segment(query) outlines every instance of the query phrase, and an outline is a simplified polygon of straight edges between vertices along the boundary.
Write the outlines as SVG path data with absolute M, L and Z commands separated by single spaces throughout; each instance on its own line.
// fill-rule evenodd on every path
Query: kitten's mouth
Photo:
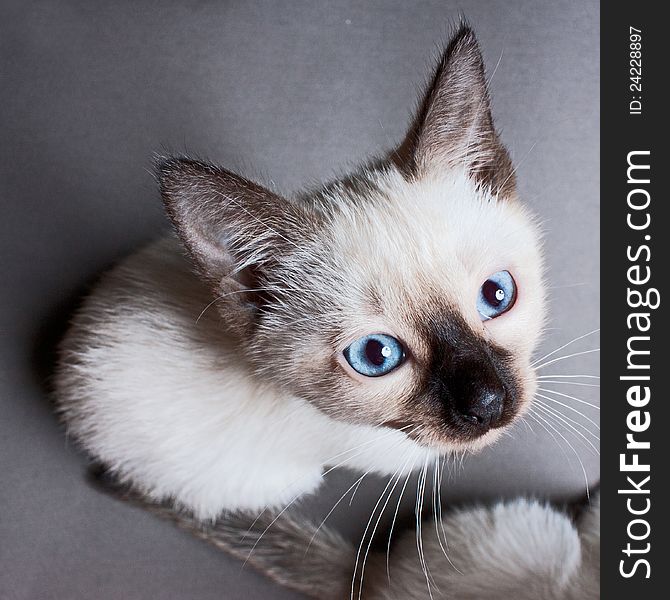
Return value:
M 484 397 L 480 403 L 473 406 L 468 405 L 467 410 L 455 403 L 449 402 L 441 402 L 438 410 L 412 418 L 405 419 L 401 418 L 391 419 L 381 425 L 402 431 L 410 439 L 420 445 L 442 451 L 459 450 L 478 450 L 494 442 L 520 415 L 519 402 L 506 395 L 497 399 Z

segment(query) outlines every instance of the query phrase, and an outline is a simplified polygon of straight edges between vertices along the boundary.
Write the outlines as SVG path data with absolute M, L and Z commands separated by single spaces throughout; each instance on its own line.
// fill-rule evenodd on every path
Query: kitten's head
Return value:
M 528 405 L 537 385 L 529 361 L 543 322 L 542 268 L 537 227 L 516 198 L 514 170 L 493 126 L 482 58 L 473 33 L 463 26 L 446 48 L 405 141 L 387 157 L 317 191 L 287 199 L 226 170 L 189 159 L 168 159 L 159 166 L 161 189 L 169 215 L 200 272 L 215 292 L 219 312 L 260 376 L 305 399 L 333 418 L 350 422 L 400 428 L 418 442 L 443 449 L 476 449 L 495 439 Z

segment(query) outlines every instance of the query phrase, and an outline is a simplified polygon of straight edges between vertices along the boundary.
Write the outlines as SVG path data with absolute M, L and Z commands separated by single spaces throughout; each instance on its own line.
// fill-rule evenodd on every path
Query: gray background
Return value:
M 526 1 L 316 2 L 100 2 L 84 1 L 2 3 L 0 26 L 0 252 L 2 263 L 0 330 L 0 599 L 126 598 L 286 598 L 293 597 L 213 549 L 139 510 L 118 503 L 90 489 L 83 480 L 85 458 L 69 446 L 54 417 L 45 392 L 55 344 L 76 301 L 99 272 L 167 227 L 149 169 L 152 152 L 163 147 L 190 151 L 261 177 L 287 191 L 328 177 L 370 154 L 391 147 L 401 136 L 428 65 L 451 20 L 463 12 L 477 29 L 490 73 L 501 59 L 491 85 L 497 122 L 517 164 L 522 194 L 545 223 L 552 320 L 542 348 L 547 351 L 598 326 L 598 228 L 599 12 L 597 2 Z M 548 433 L 534 425 L 534 434 L 522 425 L 505 441 L 466 462 L 445 484 L 444 496 L 455 502 L 531 493 L 562 498 L 583 495 L 585 478 L 571 450 L 562 451 Z M 368 481 L 350 506 L 344 501 L 330 520 L 358 541 L 381 486 L 379 481 Z M 351 474 L 332 476 L 322 494 L 306 503 L 304 510 L 323 515 L 346 488 Z M 597 373 L 597 354 L 556 363 L 565 373 Z M 591 483 L 598 481 L 598 459 L 567 433 L 584 461 Z M 575 351 L 597 347 L 597 338 L 575 344 Z M 597 397 L 575 386 L 582 399 Z

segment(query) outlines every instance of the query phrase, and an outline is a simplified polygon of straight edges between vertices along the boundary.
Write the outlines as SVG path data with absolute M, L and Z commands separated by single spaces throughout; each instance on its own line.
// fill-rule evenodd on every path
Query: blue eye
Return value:
M 347 361 L 353 369 L 364 376 L 375 377 L 384 375 L 391 371 L 401 364 L 405 356 L 403 346 L 398 340 L 391 336 L 383 334 L 371 334 L 358 339 L 345 349 L 343 353 Z
M 477 301 L 477 309 L 483 320 L 492 319 L 502 314 L 512 308 L 516 298 L 516 285 L 512 276 L 508 271 L 500 271 L 490 276 L 484 283 L 479 290 Z

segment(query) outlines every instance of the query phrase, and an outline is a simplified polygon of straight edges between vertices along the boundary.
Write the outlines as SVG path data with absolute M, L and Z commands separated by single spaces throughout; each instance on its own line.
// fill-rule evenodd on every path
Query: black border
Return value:
M 664 315 L 669 267 L 665 212 L 669 199 L 664 179 L 670 168 L 664 107 L 670 104 L 668 67 L 670 35 L 662 11 L 663 3 L 638 1 L 630 4 L 607 2 L 601 3 L 601 130 L 602 336 L 602 481 L 601 597 L 608 600 L 620 598 L 648 599 L 669 597 L 670 554 L 668 550 L 667 513 L 670 509 L 669 489 L 664 480 L 670 464 L 668 406 L 670 399 L 666 390 L 670 364 L 666 367 L 666 346 L 667 320 Z M 629 406 L 626 399 L 629 382 L 619 380 L 626 374 L 628 330 L 627 317 L 633 310 L 628 306 L 627 297 L 629 260 L 627 246 L 638 247 L 649 234 L 651 278 L 650 285 L 660 290 L 661 306 L 652 311 L 649 350 L 651 399 L 646 409 L 650 414 L 650 428 L 638 437 L 651 441 L 650 450 L 640 452 L 640 462 L 649 462 L 651 508 L 645 517 L 651 527 L 649 552 L 641 556 L 650 562 L 650 578 L 646 579 L 646 568 L 638 568 L 634 577 L 624 578 L 620 572 L 620 561 L 626 558 L 628 567 L 633 563 L 622 551 L 628 542 L 627 525 L 633 517 L 626 506 L 627 495 L 617 493 L 626 487 L 626 475 L 620 471 L 620 454 L 625 451 Z M 627 195 L 632 186 L 627 182 L 627 154 L 636 150 L 650 150 L 650 184 L 645 186 L 651 196 L 649 230 L 636 233 L 627 226 Z M 642 93 L 630 91 L 629 26 L 642 30 Z M 634 95 L 642 97 L 642 114 L 629 115 L 629 103 Z

